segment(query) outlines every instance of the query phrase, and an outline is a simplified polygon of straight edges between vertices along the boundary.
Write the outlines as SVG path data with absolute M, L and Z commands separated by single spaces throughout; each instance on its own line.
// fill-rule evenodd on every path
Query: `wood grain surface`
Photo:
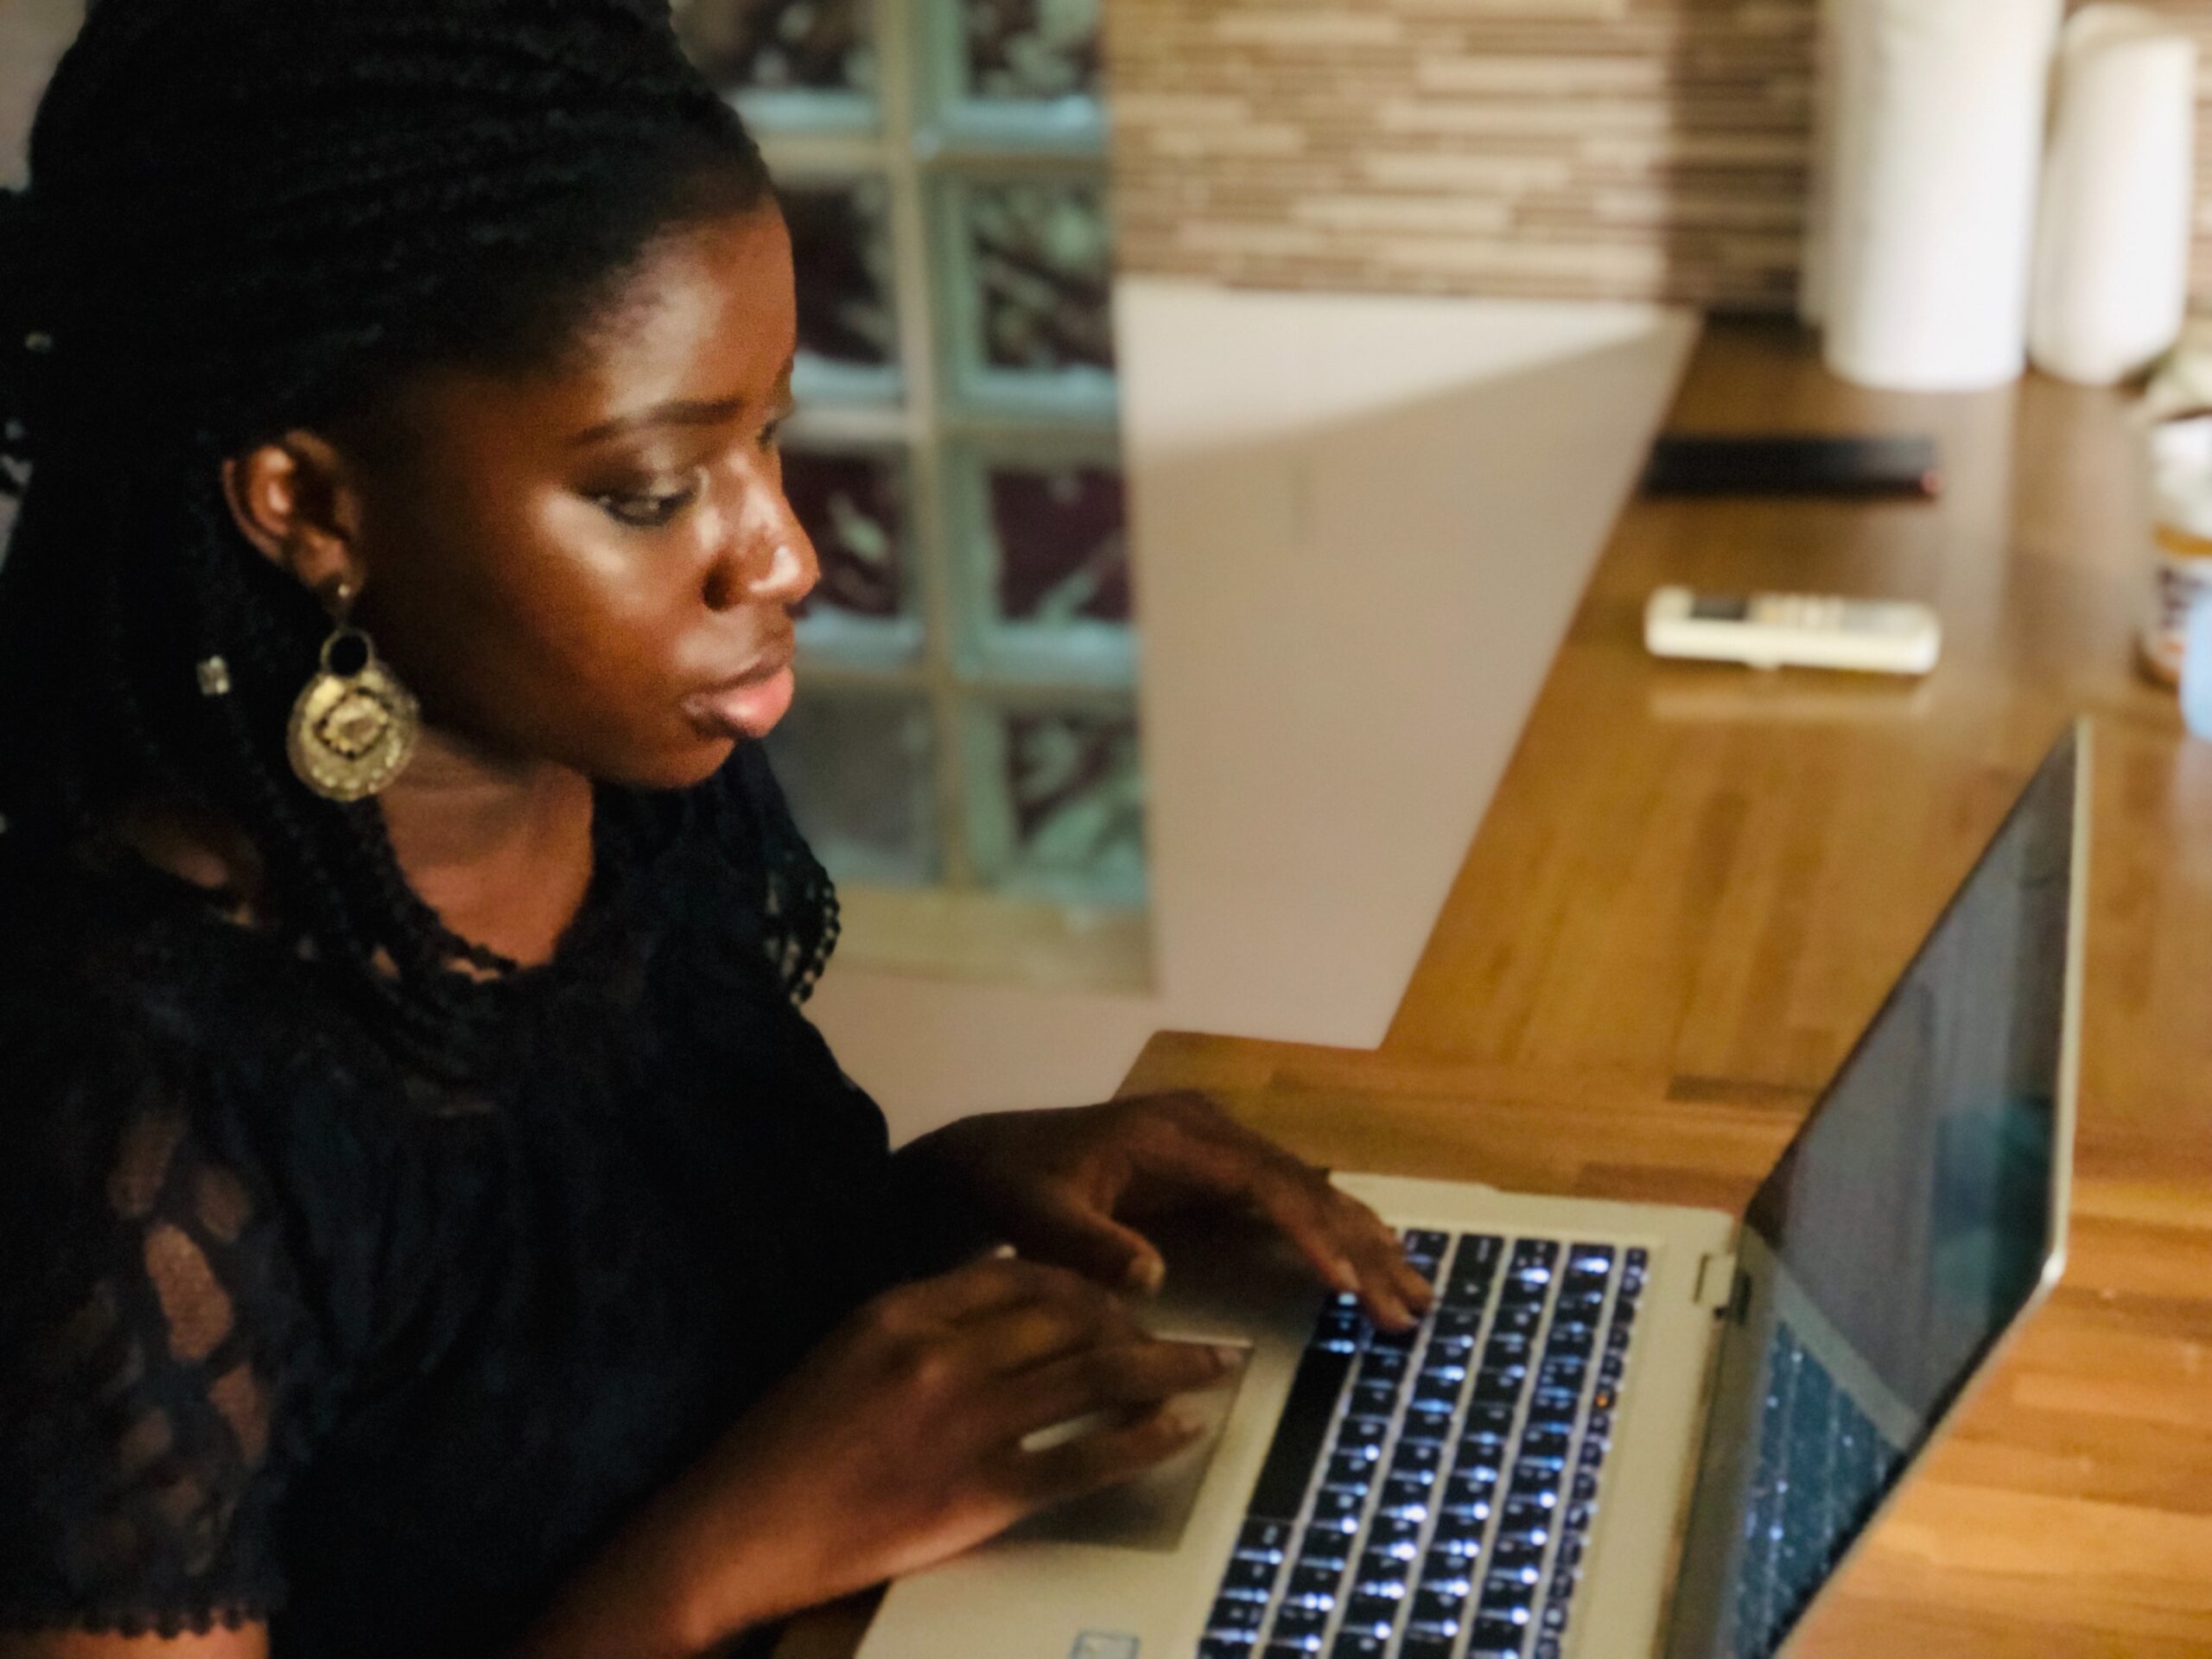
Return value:
M 1834 1071 L 2050 742 L 2078 712 L 2097 719 L 2081 1121 L 2070 1258 L 2062 1282 L 1792 1646 L 1796 1659 L 1909 1654 L 1915 1659 L 2169 1659 L 2212 1652 L 2212 747 L 2183 735 L 2172 698 L 2137 677 L 2131 652 L 2149 580 L 2123 399 L 2033 378 L 1999 392 L 1941 397 L 1866 394 L 1830 380 L 1805 338 L 1781 325 L 1726 323 L 1707 332 L 1678 401 L 1673 429 L 1927 430 L 1942 443 L 1948 486 L 1938 504 L 1637 501 L 1624 514 L 1380 1050 L 1364 1053 L 1165 1032 L 1144 1050 L 1122 1093 L 1197 1087 L 1320 1163 L 1567 1193 L 1740 1206 Z M 1946 627 L 1943 664 L 1921 684 L 1654 662 L 1639 644 L 1643 598 L 1664 582 L 1927 600 Z M 848 1653 L 865 1608 L 793 1630 L 784 1659 Z

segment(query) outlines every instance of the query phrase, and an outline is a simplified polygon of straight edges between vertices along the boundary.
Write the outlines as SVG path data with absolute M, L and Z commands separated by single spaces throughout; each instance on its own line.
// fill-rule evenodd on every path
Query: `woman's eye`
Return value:
M 765 451 L 776 448 L 784 424 L 784 419 L 779 419 L 769 423 L 763 428 L 760 439 L 760 446 Z
M 608 493 L 595 498 L 617 521 L 637 528 L 656 528 L 668 524 L 696 498 L 700 492 L 696 477 L 692 484 L 678 493 L 664 494 Z

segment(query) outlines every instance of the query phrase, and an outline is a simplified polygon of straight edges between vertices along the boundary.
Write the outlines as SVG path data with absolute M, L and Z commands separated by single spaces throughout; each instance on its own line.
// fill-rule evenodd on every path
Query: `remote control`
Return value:
M 1797 666 L 1912 675 L 1923 675 L 1936 666 L 1942 638 L 1938 619 L 1928 607 L 1913 602 L 1861 601 L 1833 596 L 1779 594 L 1731 594 L 1698 593 L 1683 587 L 1665 587 L 1652 594 L 1644 613 L 1646 648 L 1657 656 L 1739 663 L 1763 668 Z

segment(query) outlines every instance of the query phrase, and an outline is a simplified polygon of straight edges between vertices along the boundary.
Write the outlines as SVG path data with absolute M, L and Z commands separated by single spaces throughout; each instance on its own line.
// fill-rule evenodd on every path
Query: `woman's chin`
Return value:
M 633 789 L 653 791 L 681 790 L 694 787 L 710 779 L 726 765 L 737 746 L 737 740 L 728 738 L 704 739 L 690 734 L 684 744 L 622 764 L 594 770 L 594 775 L 602 780 Z

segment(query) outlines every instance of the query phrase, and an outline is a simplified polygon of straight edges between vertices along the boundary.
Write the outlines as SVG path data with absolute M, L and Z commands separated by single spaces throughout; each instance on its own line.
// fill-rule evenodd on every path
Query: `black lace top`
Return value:
M 842 1314 L 914 1264 L 921 1198 L 892 1179 L 883 1118 L 798 1007 L 835 938 L 835 900 L 752 744 L 690 791 L 599 791 L 593 888 L 552 959 L 505 982 L 503 1083 L 479 1091 L 435 1088 L 400 1064 L 313 959 L 218 915 L 200 890 L 135 860 L 30 882 L 0 860 L 0 1624 L 170 1631 L 266 1618 L 278 1655 L 488 1653 L 519 1629 L 639 1501 L 670 1477 Z

